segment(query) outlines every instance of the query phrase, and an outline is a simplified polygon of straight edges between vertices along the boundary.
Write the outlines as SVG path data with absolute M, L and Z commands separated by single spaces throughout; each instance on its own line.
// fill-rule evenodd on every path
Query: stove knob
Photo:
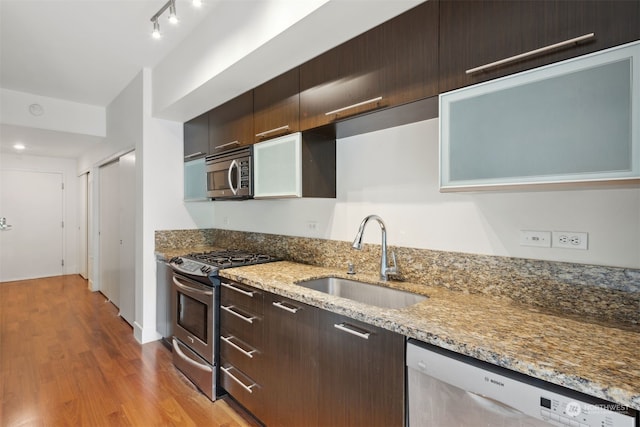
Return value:
M 178 265 L 183 263 L 184 261 L 179 257 L 175 257 L 170 260 L 170 263 L 178 264 Z
M 209 273 L 211 271 L 211 267 L 207 266 L 202 266 L 201 269 L 202 272 L 205 273 Z

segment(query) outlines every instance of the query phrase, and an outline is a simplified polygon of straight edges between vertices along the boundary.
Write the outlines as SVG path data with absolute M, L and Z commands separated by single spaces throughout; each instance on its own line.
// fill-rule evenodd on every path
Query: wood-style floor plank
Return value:
M 86 280 L 76 275 L 0 283 L 0 427 L 35 426 L 134 426 L 184 426 L 247 427 L 255 425 L 224 400 L 210 401 L 173 367 L 170 351 L 159 342 L 140 345 L 134 339 L 131 327 L 119 317 L 117 308 L 107 302 L 102 294 L 88 291 Z

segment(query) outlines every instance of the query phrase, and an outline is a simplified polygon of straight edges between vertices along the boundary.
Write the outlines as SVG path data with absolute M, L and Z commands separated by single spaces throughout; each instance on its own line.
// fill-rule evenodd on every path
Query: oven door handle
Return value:
M 237 171 L 238 169 L 239 171 L 239 166 L 237 161 L 235 158 L 231 163 L 228 170 L 228 181 L 229 187 L 234 195 L 237 195 L 238 189 L 238 187 L 234 188 L 232 184 L 232 171 L 235 167 Z
M 189 286 L 184 284 L 180 283 L 177 277 L 173 276 L 173 283 L 179 288 L 183 290 L 207 296 L 211 296 L 213 295 L 213 291 L 205 291 L 195 288 Z
M 201 364 L 195 361 L 190 358 L 180 349 L 178 344 L 177 343 L 175 337 L 173 340 L 173 348 L 177 355 L 183 360 L 198 369 L 203 370 L 210 373 L 213 372 L 212 368 L 209 366 Z

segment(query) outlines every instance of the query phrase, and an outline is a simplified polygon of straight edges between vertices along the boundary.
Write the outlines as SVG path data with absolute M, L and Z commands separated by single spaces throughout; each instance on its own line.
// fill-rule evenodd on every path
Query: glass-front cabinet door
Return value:
M 640 182 L 640 41 L 629 44 L 454 91 L 440 95 L 440 191 L 470 191 L 488 189 L 520 188 L 524 185 L 581 185 L 607 181 L 617 183 L 623 181 Z

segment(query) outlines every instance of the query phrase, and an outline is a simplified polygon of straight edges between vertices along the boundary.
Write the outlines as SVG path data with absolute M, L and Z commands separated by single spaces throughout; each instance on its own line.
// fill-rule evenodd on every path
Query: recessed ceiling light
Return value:
M 202 5 L 202 1 L 200 0 L 192 0 L 194 1 L 192 3 L 194 7 L 201 7 Z
M 24 144 L 20 143 L 17 143 L 13 145 L 13 147 L 14 149 L 20 151 L 24 150 L 26 148 Z

